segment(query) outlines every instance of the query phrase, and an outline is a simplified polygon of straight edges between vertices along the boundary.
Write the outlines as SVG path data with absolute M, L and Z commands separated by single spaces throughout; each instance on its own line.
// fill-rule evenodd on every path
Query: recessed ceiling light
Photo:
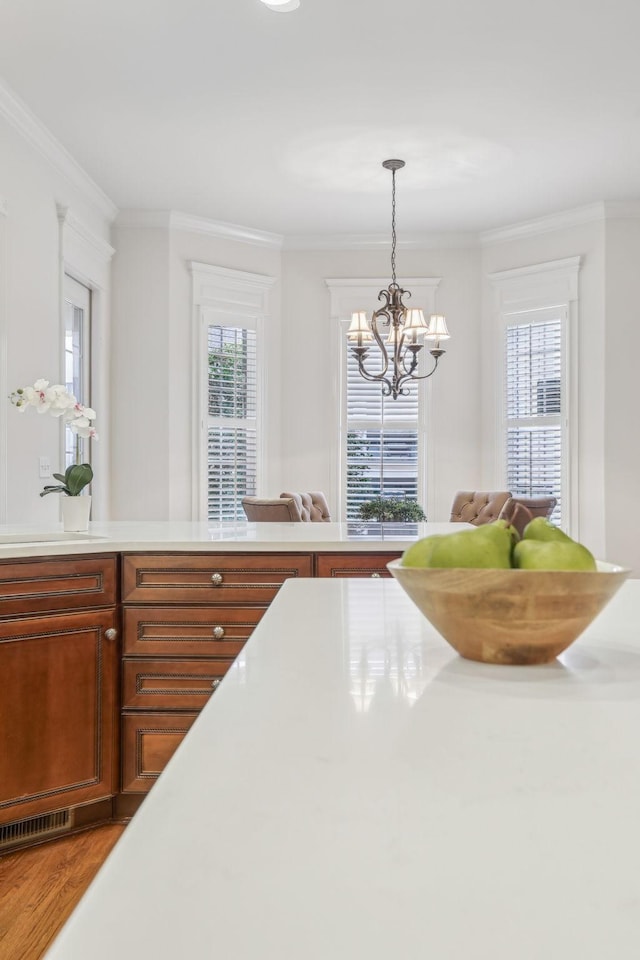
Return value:
M 270 9 L 276 12 L 287 12 L 292 11 L 298 8 L 300 4 L 300 0 L 262 0 L 263 3 Z

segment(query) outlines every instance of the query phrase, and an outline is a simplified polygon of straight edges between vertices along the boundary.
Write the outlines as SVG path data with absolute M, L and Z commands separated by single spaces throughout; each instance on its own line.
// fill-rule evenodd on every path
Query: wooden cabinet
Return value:
M 387 577 L 386 563 L 400 554 L 396 552 L 232 552 L 127 553 L 0 561 L 0 852 L 104 819 L 131 816 L 238 655 L 285 580 L 294 577 Z M 122 619 L 122 639 L 116 634 Z
M 122 772 L 121 789 L 123 794 L 145 794 L 152 786 L 201 709 L 218 686 L 284 581 L 290 577 L 313 576 L 312 554 L 130 554 L 123 557 L 123 643 L 121 740 Z M 130 798 L 121 808 L 133 812 L 133 802 Z
M 119 656 L 116 598 L 117 562 L 115 555 L 86 558 L 77 557 L 25 562 L 15 560 L 0 564 L 0 851 L 111 817 L 111 800 L 116 791 L 117 675 Z
M 334 553 L 319 553 L 316 558 L 316 576 L 321 577 L 391 577 L 386 565 L 390 561 L 398 558 L 400 554 L 396 552 L 364 553 L 365 552 L 355 553 L 338 552 Z

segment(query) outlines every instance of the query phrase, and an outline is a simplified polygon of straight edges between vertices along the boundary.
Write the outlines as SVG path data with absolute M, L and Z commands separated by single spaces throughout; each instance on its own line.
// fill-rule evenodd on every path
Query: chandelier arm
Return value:
M 381 378 L 385 377 L 389 367 L 389 357 L 388 352 L 378 330 L 377 324 L 380 317 L 384 317 L 386 322 L 391 325 L 392 321 L 387 310 L 384 307 L 373 313 L 370 324 L 372 333 L 381 353 L 383 361 L 383 366 L 381 372 Z
M 405 382 L 409 379 L 416 380 L 422 380 L 427 379 L 433 375 L 437 369 L 440 357 L 439 356 L 434 358 L 434 364 L 431 370 L 427 373 L 422 375 L 408 374 L 404 375 L 399 379 L 397 385 L 399 389 L 404 382 Z
M 418 364 L 418 352 L 422 349 L 422 345 L 420 345 L 417 350 L 413 350 L 405 349 L 402 355 L 402 368 L 404 372 L 404 375 L 411 377 Z M 411 353 L 411 362 L 409 368 L 407 368 L 406 360 L 409 352 Z
M 369 373 L 364 366 L 364 357 L 356 353 L 356 348 L 351 348 L 353 353 L 357 360 L 360 375 L 365 379 L 372 382 L 380 382 L 383 386 L 383 392 L 385 387 L 387 388 L 387 393 L 391 391 L 391 382 L 386 376 L 386 371 L 376 374 Z

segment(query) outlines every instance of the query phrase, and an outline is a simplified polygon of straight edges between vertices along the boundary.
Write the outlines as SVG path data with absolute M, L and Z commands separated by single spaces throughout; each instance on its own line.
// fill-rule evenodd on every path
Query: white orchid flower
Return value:
M 55 418 L 63 417 L 68 423 L 73 432 L 80 437 L 98 440 L 98 435 L 91 422 L 96 419 L 96 413 L 93 408 L 84 406 L 77 399 L 63 384 L 56 384 L 50 385 L 49 381 L 42 378 L 35 381 L 34 385 L 18 388 L 10 394 L 9 401 L 23 414 L 29 407 L 33 407 L 41 414 L 49 412 Z

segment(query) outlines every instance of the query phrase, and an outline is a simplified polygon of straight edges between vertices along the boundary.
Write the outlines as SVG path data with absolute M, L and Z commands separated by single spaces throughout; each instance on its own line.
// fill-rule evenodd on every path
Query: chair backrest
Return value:
M 325 495 L 321 492 L 317 491 L 308 493 L 282 493 L 281 497 L 294 499 L 299 510 L 302 521 L 319 522 L 330 522 L 331 520 L 328 504 Z
M 300 522 L 302 518 L 296 501 L 292 498 L 285 498 L 269 499 L 247 496 L 242 499 L 242 505 L 248 520 L 254 522 Z
M 330 518 L 328 505 L 324 494 L 320 492 L 300 493 L 282 493 L 279 498 L 267 499 L 247 496 L 242 499 L 242 506 L 249 521 L 258 522 L 329 522 Z
M 511 496 L 509 491 L 486 492 L 478 491 L 458 491 L 454 498 L 450 520 L 452 522 L 466 522 L 476 525 L 492 522 L 498 518 L 502 509 Z
M 508 520 L 516 529 L 521 536 L 526 526 L 533 518 L 542 516 L 549 520 L 557 503 L 557 498 L 550 496 L 543 497 L 510 497 L 501 510 L 499 518 Z

